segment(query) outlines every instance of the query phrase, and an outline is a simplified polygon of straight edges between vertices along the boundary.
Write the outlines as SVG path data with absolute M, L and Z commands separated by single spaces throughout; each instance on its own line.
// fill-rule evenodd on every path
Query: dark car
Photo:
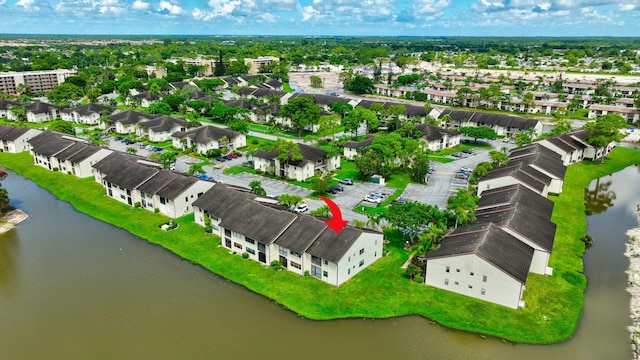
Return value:
M 213 181 L 214 179 L 206 174 L 201 174 L 197 176 L 197 178 L 202 180 L 209 181 Z
M 131 145 L 135 143 L 133 140 L 128 139 L 124 139 L 123 142 L 128 145 Z
M 225 157 L 221 156 L 217 157 L 216 156 L 216 160 L 220 162 L 225 162 L 227 159 Z
M 472 154 L 474 153 L 472 149 L 464 149 L 466 150 L 462 150 L 463 153 L 468 154 Z
M 333 194 L 336 194 L 337 192 L 344 191 L 344 188 L 342 186 L 338 185 L 334 186 L 333 186 L 328 189 L 328 193 L 329 192 Z
M 252 161 L 254 160 L 250 160 L 243 162 L 243 164 L 242 165 L 246 167 L 253 167 L 254 162 Z
M 390 203 L 393 204 L 404 204 L 408 201 L 405 199 L 400 197 L 395 199 Z
M 224 155 L 223 157 L 227 160 L 232 160 L 233 158 L 232 159 L 231 155 Z

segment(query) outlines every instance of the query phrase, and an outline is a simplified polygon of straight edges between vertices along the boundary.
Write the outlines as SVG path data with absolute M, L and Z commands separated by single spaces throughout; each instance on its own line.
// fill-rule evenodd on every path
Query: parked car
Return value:
M 209 181 L 213 181 L 214 179 L 206 174 L 201 174 L 197 176 L 197 178 L 202 180 Z
M 227 160 L 232 160 L 233 158 L 229 155 L 224 155 L 223 157 Z
M 309 209 L 307 204 L 300 204 L 295 207 L 293 211 L 297 213 L 303 213 L 308 211 Z
M 380 197 L 375 196 L 370 194 L 371 195 L 367 195 L 364 199 L 364 201 L 374 203 L 379 204 L 382 202 L 382 198 Z
M 244 162 L 241 164 L 245 167 L 253 167 L 254 162 L 252 161 L 254 160 L 249 160 Z
M 462 167 L 461 167 L 460 171 L 465 172 L 470 172 L 473 170 L 470 167 L 466 166 Z
M 338 190 L 333 187 L 330 187 L 326 192 L 330 194 L 337 194 L 338 192 Z
M 465 180 L 469 178 L 470 174 L 471 173 L 465 172 L 460 171 L 455 174 L 455 178 L 460 179 L 465 179 Z
M 375 192 L 370 192 L 369 195 L 381 198 L 383 199 L 387 197 L 388 194 L 380 192 L 381 191 L 373 191 Z
M 235 152 L 232 154 L 234 154 L 238 157 L 242 157 L 243 155 L 243 154 L 239 152 Z
M 408 201 L 405 199 L 400 197 L 395 199 L 390 203 L 393 204 L 404 204 Z
M 344 178 L 346 179 L 342 179 L 338 182 L 341 184 L 348 185 L 352 185 L 354 184 L 352 179 L 350 178 Z
M 227 159 L 225 157 L 219 156 L 220 157 L 216 157 L 216 160 L 220 162 L 225 162 Z
M 466 150 L 462 150 L 462 153 L 468 154 L 472 154 L 474 153 L 472 149 L 464 149 Z
M 128 139 L 124 139 L 123 142 L 128 145 L 129 145 L 136 143 L 132 140 Z
M 333 186 L 328 189 L 328 193 L 329 192 L 333 194 L 336 194 L 337 192 L 344 191 L 344 188 L 342 186 L 338 185 L 334 186 Z
M 458 152 L 454 153 L 452 153 L 451 156 L 459 158 L 462 157 L 462 153 Z
M 229 156 L 233 159 L 238 158 L 238 155 L 234 153 L 232 153 L 227 156 Z

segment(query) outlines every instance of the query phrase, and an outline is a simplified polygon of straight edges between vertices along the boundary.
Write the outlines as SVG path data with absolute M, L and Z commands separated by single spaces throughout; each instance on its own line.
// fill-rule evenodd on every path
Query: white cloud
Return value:
M 302 21 L 307 21 L 315 19 L 321 18 L 320 12 L 313 7 L 311 6 L 307 6 L 302 8 Z
M 35 2 L 35 0 L 18 0 L 15 5 L 18 6 L 20 6 L 26 9 L 36 8 L 38 8 L 33 6 Z
M 168 1 L 162 0 L 159 4 L 158 11 L 160 12 L 164 12 L 168 13 L 172 15 L 180 15 L 184 13 L 184 10 L 178 5 L 172 3 Z
M 5 5 L 6 1 L 7 0 L 0 0 L 0 6 Z
M 140 0 L 135 0 L 132 4 L 130 8 L 133 10 L 142 11 L 146 11 L 150 9 L 150 3 Z
M 547 11 L 551 9 L 551 3 L 547 2 L 540 4 L 538 4 L 538 8 L 544 11 Z
M 213 16 L 227 16 L 231 15 L 234 10 L 243 2 L 239 0 L 209 0 L 208 4 L 213 10 Z

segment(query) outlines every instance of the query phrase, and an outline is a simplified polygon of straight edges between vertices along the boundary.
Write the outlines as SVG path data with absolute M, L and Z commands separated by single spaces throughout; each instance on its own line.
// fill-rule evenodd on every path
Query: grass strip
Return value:
M 90 179 L 81 179 L 59 172 L 52 172 L 34 165 L 32 157 L 26 153 L 18 154 L 0 153 L 0 164 L 32 180 L 64 201 L 70 202 L 76 209 L 97 219 L 120 227 L 141 238 L 164 247 L 177 255 L 273 300 L 303 317 L 320 320 L 343 318 L 385 318 L 415 314 L 429 318 L 447 327 L 495 336 L 514 342 L 542 344 L 559 342 L 569 339 L 574 333 L 582 312 L 586 279 L 583 273 L 584 244 L 579 240 L 586 232 L 586 219 L 584 213 L 584 189 L 591 180 L 620 170 L 632 164 L 640 163 L 640 151 L 626 148 L 616 148 L 602 165 L 588 162 L 569 166 L 562 195 L 551 198 L 556 203 L 552 220 L 559 225 L 550 262 L 555 271 L 552 276 L 529 275 L 524 298 L 528 306 L 524 309 L 515 310 L 412 282 L 406 277 L 401 266 L 409 257 L 409 252 L 404 250 L 404 240 L 399 232 L 388 230 L 386 236 L 385 256 L 346 283 L 336 288 L 309 276 L 301 277 L 289 271 L 277 271 L 236 255 L 221 247 L 219 237 L 205 234 L 202 228 L 193 222 L 193 214 L 175 220 L 181 225 L 176 231 L 164 232 L 158 226 L 167 221 L 166 217 L 141 209 L 133 208 L 107 197 L 102 187 Z

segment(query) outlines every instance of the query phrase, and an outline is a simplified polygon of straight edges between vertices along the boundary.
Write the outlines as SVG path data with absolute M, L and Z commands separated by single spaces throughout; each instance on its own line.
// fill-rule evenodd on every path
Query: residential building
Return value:
M 40 123 L 54 120 L 60 117 L 60 111 L 65 107 L 42 102 L 36 102 L 23 105 L 26 110 L 26 118 L 27 122 Z M 14 115 L 13 120 L 17 120 Z
M 172 172 L 161 168 L 160 164 L 153 163 L 143 158 L 119 152 L 115 152 L 93 165 L 95 172 L 95 180 L 104 186 L 108 196 L 131 206 L 137 206 L 152 211 L 156 211 L 172 218 L 180 217 L 193 212 L 192 203 L 212 187 L 215 183 L 200 180 L 194 177 Z
M 246 253 L 248 258 L 268 266 L 276 260 L 286 269 L 302 276 L 307 272 L 312 276 L 337 287 L 351 278 L 382 256 L 383 234 L 350 227 L 346 227 L 337 233 L 329 227 L 321 220 L 305 214 L 297 214 L 270 206 L 254 195 L 236 190 L 224 184 L 217 184 L 194 203 L 194 214 L 196 223 L 204 226 L 206 216 L 210 219 L 212 231 L 222 239 L 222 246 L 235 253 Z
M 416 124 L 413 129 L 419 131 L 423 134 L 419 139 L 422 146 L 425 150 L 437 151 L 449 148 L 454 147 L 460 144 L 461 134 L 459 131 L 440 128 L 429 124 Z
M 0 125 L 0 140 L 2 144 L 2 152 L 18 153 L 30 150 L 29 140 L 42 132 L 42 130 L 20 127 Z
M 534 256 L 533 248 L 492 223 L 484 223 L 457 229 L 454 233 L 445 236 L 439 248 L 428 253 L 426 257 L 426 263 L 425 284 L 442 289 L 515 309 L 521 308 L 525 306 L 522 296 Z
M 140 137 L 147 137 L 149 141 L 158 142 L 171 140 L 171 135 L 178 131 L 186 131 L 188 123 L 187 120 L 180 118 L 175 118 L 167 116 L 158 117 L 139 121 L 136 126 L 136 135 Z
M 90 177 L 94 175 L 92 166 L 109 155 L 114 151 L 105 148 L 89 144 L 87 140 L 48 130 L 35 136 L 28 141 L 31 148 L 30 152 L 34 159 L 34 163 L 37 165 L 53 171 L 61 171 L 82 178 Z
M 227 148 L 228 152 L 232 152 L 241 147 L 246 146 L 246 135 L 229 129 L 208 125 L 187 130 L 174 132 L 171 136 L 174 147 L 184 149 L 191 148 L 195 148 L 195 151 L 201 154 L 205 154 L 208 150 L 215 149 Z
M 16 72 L 0 72 L 0 92 L 4 92 L 12 94 L 17 93 L 18 87 L 23 84 L 25 84 L 29 86 L 32 92 L 47 92 L 52 90 L 58 85 L 66 81 L 65 79 L 76 74 L 76 70 L 58 69 L 54 70 L 47 70 Z
M 261 56 L 257 58 L 244 58 L 244 62 L 248 67 L 248 74 L 253 75 L 258 74 L 261 67 L 267 65 L 271 64 L 273 62 L 277 62 L 280 60 L 278 57 L 270 56 Z
M 360 141 L 356 141 L 350 140 L 345 142 L 343 149 L 343 156 L 352 161 L 359 153 L 361 151 L 367 147 L 370 146 L 375 137 L 369 134 L 365 139 Z
M 337 168 L 340 167 L 340 158 L 338 155 L 327 157 L 323 149 L 303 144 L 298 144 L 302 158 L 299 160 L 292 160 L 290 156 L 289 159 L 282 161 L 278 159 L 279 151 L 271 152 L 263 150 L 258 150 L 253 154 L 254 164 L 254 169 L 273 174 L 280 177 L 284 177 L 303 181 L 315 175 L 316 171 L 324 174 Z
M 131 110 L 117 113 L 109 116 L 108 119 L 108 123 L 101 123 L 100 126 L 105 130 L 112 130 L 120 134 L 128 134 L 135 133 L 137 128 L 137 123 L 163 116 L 159 114 L 148 114 Z
M 107 116 L 118 113 L 120 110 L 114 107 L 94 103 L 90 103 L 76 108 L 68 108 L 60 110 L 60 118 L 63 120 L 76 123 L 94 125 L 99 124 L 104 113 Z

